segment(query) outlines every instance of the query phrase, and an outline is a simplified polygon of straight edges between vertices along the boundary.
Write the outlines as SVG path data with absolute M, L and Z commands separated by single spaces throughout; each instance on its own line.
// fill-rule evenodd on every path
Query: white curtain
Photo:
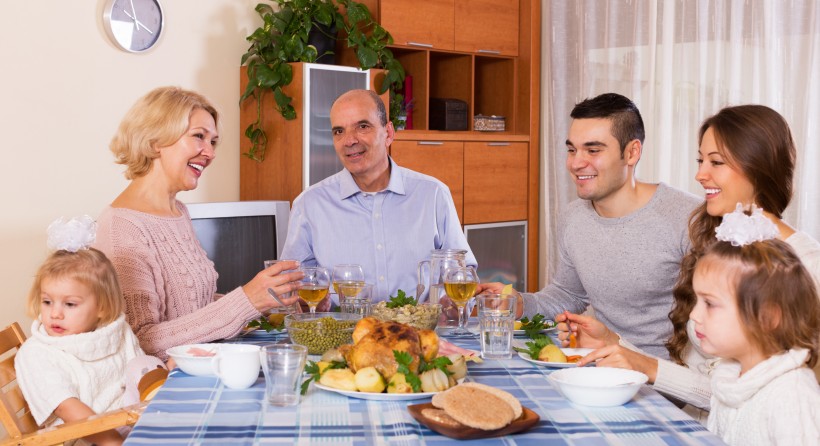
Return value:
M 576 102 L 606 92 L 616 92 L 631 98 L 641 110 L 647 131 L 644 152 L 636 173 L 641 180 L 652 182 L 662 181 L 702 197 L 704 189 L 695 181 L 698 128 L 703 120 L 725 106 L 752 103 L 764 104 L 780 112 L 789 123 L 798 148 L 794 197 L 783 218 L 791 224 L 820 240 L 820 0 L 544 0 L 542 28 L 543 71 L 542 128 L 542 195 L 545 215 L 542 233 L 549 249 L 540 256 L 551 272 L 556 251 L 554 240 L 557 217 L 568 202 L 576 198 L 575 188 L 564 166 L 566 153 L 564 143 L 570 120 L 569 113 Z

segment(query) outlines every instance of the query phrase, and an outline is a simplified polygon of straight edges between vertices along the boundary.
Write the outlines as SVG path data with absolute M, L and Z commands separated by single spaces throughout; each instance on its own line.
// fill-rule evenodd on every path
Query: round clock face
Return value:
M 104 21 L 107 33 L 114 43 L 123 50 L 131 52 L 140 52 L 148 50 L 156 44 L 164 27 L 164 19 L 162 9 L 159 0 L 108 0 L 104 10 Z

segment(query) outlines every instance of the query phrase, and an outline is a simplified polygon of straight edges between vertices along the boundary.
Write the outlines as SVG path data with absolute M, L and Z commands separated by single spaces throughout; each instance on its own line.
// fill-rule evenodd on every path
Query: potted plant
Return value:
M 389 33 L 373 20 L 371 13 L 365 5 L 352 0 L 270 0 L 278 5 L 278 10 L 266 3 L 259 3 L 255 9 L 264 23 L 246 38 L 251 44 L 240 63 L 247 66 L 248 84 L 240 99 L 240 104 L 252 96 L 256 99 L 257 109 L 256 120 L 245 129 L 245 135 L 252 143 L 251 148 L 243 155 L 257 161 L 263 161 L 268 138 L 261 126 L 263 112 L 261 96 L 270 93 L 274 95 L 277 110 L 286 119 L 294 119 L 297 113 L 291 104 L 292 98 L 283 92 L 282 88 L 291 83 L 293 76 L 291 62 L 314 62 L 320 55 L 315 46 L 309 43 L 312 34 L 321 33 L 330 34 L 335 29 L 345 32 L 347 47 L 354 49 L 360 69 L 381 68 L 386 69 L 385 78 L 378 90 L 379 95 L 390 89 L 390 117 L 394 120 L 403 101 L 402 95 L 398 93 L 404 79 L 404 69 L 388 48 L 393 41 Z M 344 14 L 338 7 L 343 6 Z

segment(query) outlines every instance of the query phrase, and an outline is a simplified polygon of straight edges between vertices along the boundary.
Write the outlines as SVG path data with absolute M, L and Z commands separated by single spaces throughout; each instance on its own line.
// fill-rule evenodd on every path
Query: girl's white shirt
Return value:
M 712 388 L 711 411 L 707 424 L 708 429 L 718 435 L 730 445 L 820 445 L 820 388 L 813 373 L 805 364 L 809 354 L 807 349 L 793 349 L 767 359 L 740 376 L 740 364 L 732 360 L 721 360 L 712 372 Z
M 37 423 L 42 426 L 62 423 L 53 413 L 60 403 L 73 396 L 98 413 L 122 407 L 122 398 L 125 390 L 126 364 L 135 357 L 143 354 L 138 341 L 122 314 L 117 320 L 92 332 L 60 337 L 49 336 L 39 320 L 33 321 L 31 329 L 32 336 L 25 342 L 16 355 L 15 362 L 18 383 Z

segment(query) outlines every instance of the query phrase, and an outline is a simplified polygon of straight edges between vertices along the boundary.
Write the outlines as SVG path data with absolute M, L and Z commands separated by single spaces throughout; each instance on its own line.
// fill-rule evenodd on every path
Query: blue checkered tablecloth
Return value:
M 228 444 L 233 446 L 275 444 L 320 445 L 392 445 L 449 444 L 455 441 L 431 431 L 414 420 L 406 409 L 407 405 L 429 402 L 429 399 L 393 402 L 354 399 L 312 387 L 298 406 L 285 408 L 269 406 L 264 399 L 264 377 L 247 390 L 228 390 L 215 378 L 190 376 L 176 369 L 148 406 L 126 441 L 126 445 L 161 445 Z M 644 386 L 632 401 L 621 407 L 595 408 L 574 405 L 560 395 L 544 377 L 554 370 L 533 365 L 515 356 L 510 361 L 487 360 L 482 364 L 470 364 L 468 379 L 503 389 L 515 395 L 523 405 L 537 412 L 541 418 L 540 423 L 528 431 L 504 437 L 469 441 L 478 445 L 634 445 L 719 445 L 723 442 L 648 386 Z M 288 340 L 284 334 L 258 334 L 226 341 L 263 345 Z M 479 342 L 474 336 L 447 338 L 459 346 L 476 349 Z

